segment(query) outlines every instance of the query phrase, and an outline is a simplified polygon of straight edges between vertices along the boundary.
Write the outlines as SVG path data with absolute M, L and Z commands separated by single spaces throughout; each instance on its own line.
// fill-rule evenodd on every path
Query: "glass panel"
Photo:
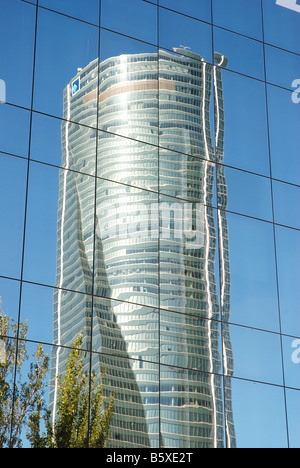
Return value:
M 48 8 L 52 10 L 66 14 L 78 19 L 89 22 L 93 24 L 99 25 L 99 0 L 85 0 L 84 5 L 81 0 L 39 0 L 39 6 Z
M 177 13 L 169 10 L 160 9 L 160 15 L 159 20 L 160 24 L 159 35 L 159 46 L 170 50 L 171 52 L 174 48 L 178 48 L 192 52 L 201 55 L 196 57 L 200 61 L 202 56 L 205 61 L 212 63 L 212 27 L 205 23 Z
M 25 203 L 27 172 L 27 161 L 19 158 L 0 154 L 0 205 L 1 219 L 0 242 L 0 275 L 11 277 L 20 278 L 21 270 L 23 242 L 24 225 Z
M 139 41 L 106 31 L 101 31 L 101 49 L 99 114 L 98 125 L 100 129 L 134 139 L 156 145 L 158 144 L 158 68 L 157 49 Z M 94 96 L 91 91 L 91 100 L 95 95 L 94 89 Z
M 228 69 L 235 71 L 248 76 L 264 80 L 264 64 L 263 45 L 259 42 L 242 36 L 232 32 L 223 30 L 215 27 L 213 31 L 214 37 L 214 49 L 228 57 Z
M 299 423 L 300 405 L 300 391 L 291 390 L 287 389 L 286 391 L 287 397 L 288 420 L 289 432 L 290 448 L 300 448 L 300 427 Z
M 265 87 L 264 83 L 224 70 L 223 69 L 222 74 L 224 89 L 225 135 L 224 164 L 268 176 L 270 175 L 268 136 L 266 104 Z
M 215 179 L 214 174 L 214 164 L 199 158 L 195 158 L 185 153 L 175 152 L 168 149 L 159 148 L 159 188 L 161 194 L 168 195 L 174 199 L 168 199 L 172 203 L 181 203 L 188 202 L 192 204 L 217 206 L 217 201 L 214 186 Z M 193 148 L 187 146 L 187 151 Z
M 276 223 L 285 225 L 300 229 L 299 209 L 300 203 L 300 187 L 295 186 L 284 183 L 273 181 L 273 190 L 275 218 Z
M 300 140 L 299 133 L 299 105 L 296 104 L 297 92 L 291 93 L 285 90 L 280 89 L 274 86 L 268 86 L 269 123 L 270 131 L 270 141 L 272 165 L 272 176 L 277 179 L 300 185 L 300 174 L 299 151 Z
M 53 343 L 53 315 L 54 311 L 53 307 L 54 291 L 52 288 L 23 283 L 22 286 L 21 311 L 20 318 L 20 322 L 24 324 L 26 323 L 28 327 L 27 337 L 28 339 L 42 342 Z
M 96 127 L 97 113 L 93 101 L 78 115 L 78 107 L 86 100 L 86 96 L 94 81 L 97 80 L 99 32 L 98 28 L 40 8 L 38 20 L 34 99 L 34 109 L 39 111 L 59 117 L 63 117 L 68 120 L 77 121 L 80 115 L 80 123 Z M 57 51 L 64 51 L 59 55 Z M 82 71 L 83 67 L 87 67 Z
M 113 417 L 110 430 L 111 436 L 108 448 L 142 448 L 159 447 L 159 366 L 152 363 L 136 361 L 97 354 L 93 354 L 93 370 L 99 376 L 99 368 L 106 369 L 106 376 L 104 380 L 103 392 L 106 397 L 110 398 L 114 390 L 116 393 Z
M 201 3 L 197 0 L 186 0 L 184 3 L 180 0 L 159 0 L 159 5 L 162 7 L 166 7 L 173 10 L 180 12 L 195 18 L 209 22 L 211 22 L 211 5 L 210 0 L 201 0 Z
M 224 445 L 223 430 L 223 411 L 222 380 L 221 376 L 189 370 L 160 366 L 161 401 L 160 409 L 161 421 L 161 443 L 164 448 L 222 448 Z
M 97 179 L 97 211 L 96 244 L 95 287 L 98 295 L 144 305 L 158 306 L 158 199 L 157 194 Z
M 236 444 L 238 448 L 287 448 L 288 444 L 287 439 L 286 421 L 284 391 L 283 388 L 239 380 L 231 379 L 232 389 L 232 401 L 226 396 L 226 408 L 231 409 L 233 405 L 234 424 L 236 435 Z
M 276 226 L 276 239 L 277 257 L 279 284 L 279 289 L 281 313 L 282 329 L 283 333 L 296 336 L 300 336 L 299 308 L 300 298 L 299 284 L 300 268 L 300 232 L 295 230 L 287 229 Z
M 165 148 L 205 159 L 214 161 L 215 157 L 213 145 L 212 128 L 213 105 L 212 84 L 213 77 L 212 66 L 200 60 L 200 56 L 182 48 L 176 49 L 177 55 L 166 51 L 159 50 L 159 145 Z M 169 159 L 180 160 L 179 154 L 169 153 Z M 181 155 L 183 165 L 185 160 L 193 160 Z M 167 154 L 161 151 L 161 156 L 166 158 Z M 210 164 L 209 172 L 214 169 Z M 183 173 L 180 178 L 184 180 Z M 164 186 L 165 181 L 160 185 Z
M 294 81 L 300 77 L 300 73 L 299 56 L 270 46 L 265 46 L 266 56 L 266 73 L 267 81 L 274 84 L 279 85 L 288 89 L 293 89 L 293 85 Z
M 30 123 L 30 112 L 26 110 L 3 104 L 0 104 L 1 135 L 0 147 L 1 151 L 28 158 L 29 133 Z
M 213 0 L 213 20 L 214 24 L 225 28 L 257 39 L 262 40 L 262 25 L 261 2 L 260 0 L 240 0 L 237 2 L 234 0 L 227 0 L 225 3 L 224 0 Z
M 14 392 L 15 384 L 19 383 L 15 381 L 15 369 L 16 355 L 18 342 L 7 337 L 7 330 L 6 325 L 0 320 L 0 357 L 1 379 L 1 429 L 0 433 L 1 437 L 1 448 L 13 448 L 17 446 L 17 439 L 13 445 L 11 442 L 11 429 L 15 429 L 15 425 L 12 422 L 12 414 L 15 414 L 13 406 L 16 402 L 14 400 Z
M 19 312 L 19 306 L 20 284 L 18 281 L 14 281 L 3 278 L 0 278 L 0 330 L 1 330 L 0 334 L 10 336 L 16 336 L 17 332 L 17 328 Z M 0 342 L 0 356 L 1 354 L 1 340 Z M 2 349 L 3 352 L 3 346 Z
M 106 354 L 132 358 L 136 359 L 142 364 L 143 361 L 159 362 L 159 311 L 142 305 L 133 304 L 124 302 L 114 301 L 100 297 L 93 297 L 93 350 L 99 352 Z
M 158 148 L 154 146 L 139 142 L 131 138 L 124 138 L 108 132 L 98 132 L 98 139 L 97 176 L 106 179 L 112 180 L 124 184 L 154 191 L 158 191 Z
M 264 332 L 257 330 L 230 325 L 230 333 L 232 342 L 234 367 L 232 367 L 236 377 L 259 381 L 267 383 L 282 385 L 283 381 L 280 335 Z M 231 369 L 226 372 L 226 362 L 224 362 L 225 374 L 231 375 Z
M 6 86 L 6 101 L 10 103 L 29 108 L 31 108 L 34 48 L 36 8 L 29 4 L 15 0 L 5 0 L 1 2 L 1 8 L 0 27 L 2 44 L 0 54 L 1 72 L 0 79 L 5 81 Z
M 283 336 L 283 348 L 284 360 L 285 378 L 285 382 L 286 386 L 291 388 L 300 389 L 300 375 L 299 371 L 300 363 L 300 338 L 295 338 Z
M 46 116 L 39 114 L 33 113 L 31 140 L 31 148 L 30 157 L 35 160 L 59 166 L 68 167 L 73 170 L 91 175 L 95 175 L 96 158 L 96 148 L 97 140 L 96 138 L 97 130 L 90 127 Z
M 224 261 L 224 272 L 230 274 L 229 278 L 224 277 L 223 282 L 225 298 L 229 303 L 229 310 L 231 310 L 231 321 L 238 324 L 251 326 L 268 330 L 279 331 L 279 323 L 276 274 L 273 227 L 271 224 L 258 221 L 239 216 L 228 214 L 229 253 L 226 248 L 226 224 L 223 232 L 224 246 L 224 260 L 222 255 L 220 262 Z M 223 307 L 224 320 L 230 320 L 225 317 L 227 308 Z M 229 257 L 230 264 L 226 263 Z
M 298 36 L 299 28 L 299 23 L 300 19 L 299 14 L 300 10 L 298 0 L 275 0 L 266 0 L 263 2 L 264 14 L 264 19 L 265 41 L 269 43 L 294 52 L 300 54 L 300 46 L 299 41 L 294 39 Z M 285 3 L 286 7 L 283 7 Z
M 221 373 L 221 356 L 219 353 L 220 323 L 199 318 L 176 313 L 172 311 L 165 311 L 161 310 L 160 317 L 160 359 L 162 364 L 211 373 Z
M 67 288 L 84 292 L 91 292 L 93 260 L 94 221 L 95 179 L 82 174 L 55 168 L 32 162 L 30 170 L 29 191 L 26 236 L 24 278 L 34 282 Z M 83 204 L 86 208 L 86 216 L 82 219 L 80 208 Z M 84 252 L 79 248 L 85 242 Z
M 258 176 L 234 169 L 226 168 L 225 169 L 225 185 L 227 182 L 228 192 L 228 210 L 238 213 L 269 221 L 272 221 L 272 209 L 271 190 L 270 179 Z M 218 173 L 219 179 L 220 194 L 222 192 L 222 180 L 220 180 L 220 173 Z M 221 197 L 219 200 L 219 207 L 223 209 L 224 202 Z
M 188 314 L 210 318 L 218 319 L 219 315 L 218 299 L 216 288 L 216 226 L 214 216 L 214 209 L 201 203 L 192 203 L 161 196 L 160 201 L 160 228 L 161 234 L 159 243 L 160 251 L 160 304 L 163 308 Z
M 102 0 L 101 5 L 101 27 L 113 30 L 149 43 L 156 44 L 157 40 L 157 7 L 147 2 L 142 2 L 139 0 L 126 0 L 126 3 L 122 0 Z

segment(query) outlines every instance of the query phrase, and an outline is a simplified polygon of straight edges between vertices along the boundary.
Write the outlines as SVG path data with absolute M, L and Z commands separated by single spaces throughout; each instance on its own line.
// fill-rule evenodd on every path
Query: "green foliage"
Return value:
M 53 425 L 50 411 L 47 408 L 44 398 L 44 392 L 47 386 L 46 379 L 49 369 L 49 356 L 44 353 L 43 346 L 39 344 L 36 352 L 33 356 L 34 361 L 30 366 L 26 381 L 22 381 L 22 368 L 29 359 L 26 347 L 26 339 L 28 328 L 26 323 L 20 324 L 19 329 L 12 320 L 4 316 L 0 314 L 0 335 L 1 343 L 5 350 L 5 354 L 0 361 L 0 448 L 22 448 L 21 434 L 23 429 L 27 427 L 27 437 L 32 448 L 102 448 L 107 446 L 109 439 L 109 430 L 114 410 L 114 393 L 107 403 L 103 393 L 103 382 L 107 371 L 103 371 L 99 380 L 95 373 L 90 374 L 85 371 L 85 356 L 82 350 L 82 334 L 75 340 L 67 362 L 64 376 L 58 376 L 58 395 L 56 417 Z M 8 336 L 16 336 L 19 331 L 19 340 L 8 339 Z
M 26 381 L 22 381 L 22 368 L 25 362 L 29 360 L 25 343 L 28 327 L 26 323 L 20 324 L 19 329 L 12 319 L 10 319 L 0 313 L 0 336 L 2 348 L 5 350 L 1 359 L 0 366 L 0 448 L 8 447 L 13 448 L 21 447 L 21 440 L 20 435 L 23 428 L 31 414 L 37 411 L 37 407 L 41 410 L 45 407 L 43 395 L 44 396 L 45 380 L 49 367 L 49 357 L 44 354 L 42 345 L 38 345 L 36 353 L 33 356 L 35 362 L 31 364 Z M 17 336 L 18 333 L 19 340 L 9 339 L 8 336 Z

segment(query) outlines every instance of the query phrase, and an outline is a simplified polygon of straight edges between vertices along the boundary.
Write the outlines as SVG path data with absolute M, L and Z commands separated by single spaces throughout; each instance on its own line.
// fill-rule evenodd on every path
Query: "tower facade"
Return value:
M 233 374 L 233 359 L 229 330 L 221 320 L 220 305 L 228 320 L 230 313 L 230 277 L 228 229 L 225 209 L 227 205 L 227 186 L 222 164 L 224 156 L 224 109 L 221 71 L 228 59 L 218 53 L 214 55 L 215 65 L 208 64 L 198 55 L 183 49 L 174 49 L 174 54 L 164 51 L 154 54 L 123 55 L 100 62 L 96 60 L 79 72 L 66 88 L 64 94 L 64 121 L 62 127 L 62 163 L 58 215 L 57 282 L 54 305 L 54 339 L 58 347 L 52 357 L 52 380 L 51 407 L 55 418 L 58 388 L 55 377 L 62 373 L 68 354 L 68 348 L 83 329 L 84 348 L 93 353 L 88 363 L 99 375 L 101 369 L 106 368 L 105 392 L 109 395 L 116 389 L 115 412 L 112 423 L 111 447 L 137 447 L 208 448 L 224 446 L 225 435 L 230 446 L 235 446 L 234 422 L 231 408 L 227 408 L 225 416 L 223 391 L 230 402 L 231 386 L 222 379 L 222 362 Z M 216 255 L 218 247 L 220 252 L 220 276 L 216 265 Z M 214 133 L 211 124 L 211 109 L 214 109 Z M 216 202 L 221 209 L 219 214 L 216 209 Z

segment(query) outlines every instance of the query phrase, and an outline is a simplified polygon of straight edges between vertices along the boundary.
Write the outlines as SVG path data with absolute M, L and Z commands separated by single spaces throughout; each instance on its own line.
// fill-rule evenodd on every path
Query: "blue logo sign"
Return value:
M 80 92 L 80 77 L 72 83 L 72 91 L 73 97 L 79 90 Z

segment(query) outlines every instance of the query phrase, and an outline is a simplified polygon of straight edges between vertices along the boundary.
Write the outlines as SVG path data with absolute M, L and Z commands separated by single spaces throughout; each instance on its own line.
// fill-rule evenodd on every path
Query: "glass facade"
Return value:
M 0 144 L 0 201 L 1 207 L 0 260 L 0 408 L 7 416 L 5 422 L 0 413 L 0 447 L 30 444 L 26 437 L 29 415 L 16 425 L 19 400 L 16 383 L 26 380 L 41 344 L 49 362 L 44 380 L 43 399 L 50 413 L 53 427 L 58 416 L 60 388 L 76 338 L 82 333 L 83 367 L 87 375 L 100 377 L 104 369 L 103 393 L 107 398 L 116 395 L 110 430 L 109 448 L 195 449 L 204 448 L 300 448 L 299 411 L 300 407 L 299 246 L 299 125 L 300 93 L 299 6 L 296 0 L 88 0 L 1 0 L 0 24 L 5 47 L 1 49 L 0 98 L 1 139 Z M 3 390 L 8 383 L 11 393 Z

